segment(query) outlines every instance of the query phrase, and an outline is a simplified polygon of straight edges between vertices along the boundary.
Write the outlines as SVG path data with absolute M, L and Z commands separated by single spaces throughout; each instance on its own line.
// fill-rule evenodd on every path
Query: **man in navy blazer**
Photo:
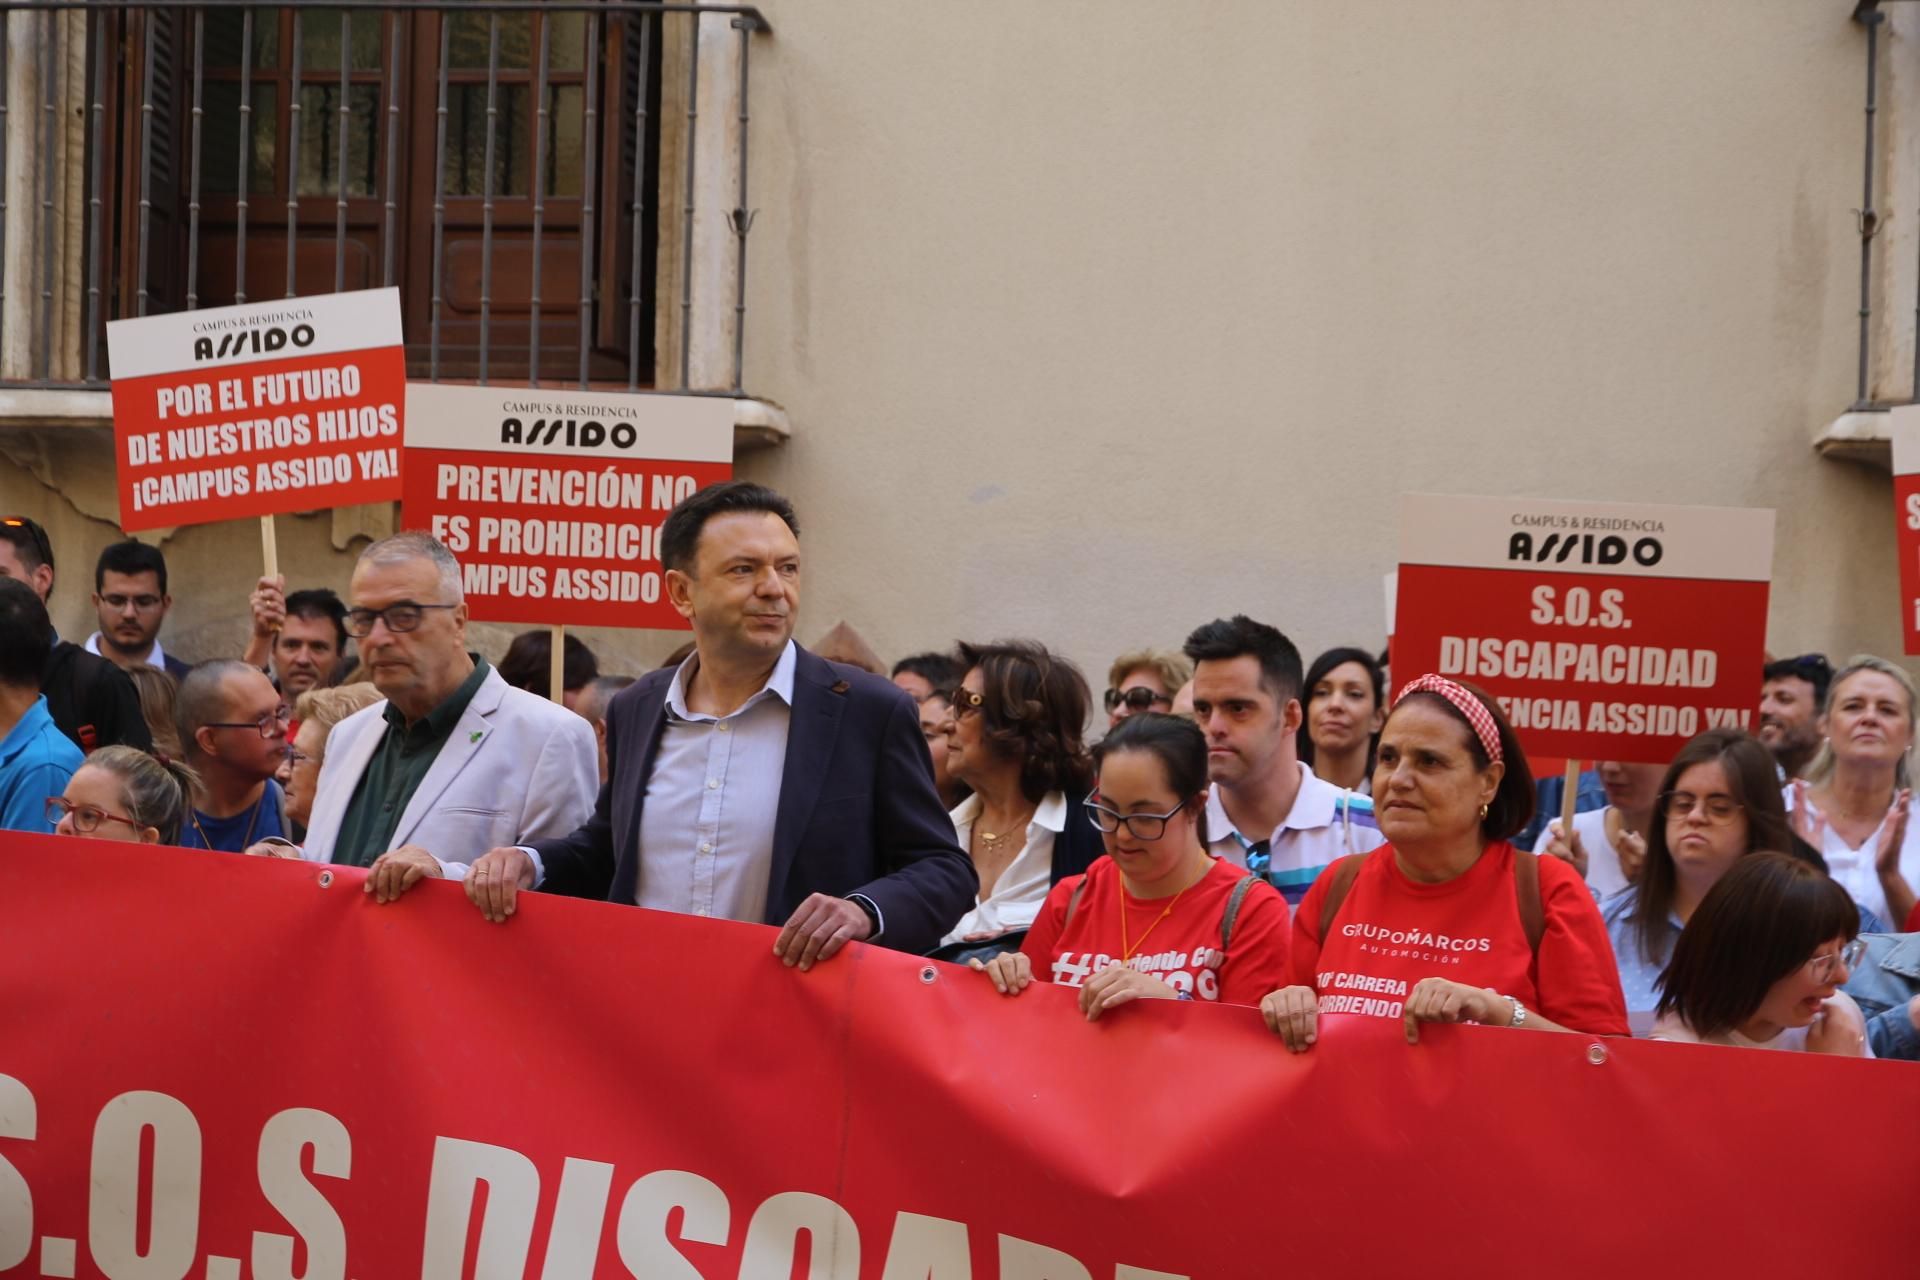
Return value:
M 568 836 L 488 852 L 465 880 L 469 896 L 491 921 L 511 916 L 517 891 L 533 887 L 664 909 L 783 925 L 774 950 L 787 964 L 806 969 L 856 939 L 915 953 L 930 950 L 977 899 L 977 876 L 935 791 L 931 763 L 912 698 L 884 679 L 807 653 L 791 640 L 801 578 L 797 523 L 787 500 L 761 485 L 730 480 L 680 502 L 663 525 L 660 550 L 670 600 L 693 623 L 696 651 L 680 667 L 652 673 L 611 699 L 606 718 L 608 777 L 589 822 Z

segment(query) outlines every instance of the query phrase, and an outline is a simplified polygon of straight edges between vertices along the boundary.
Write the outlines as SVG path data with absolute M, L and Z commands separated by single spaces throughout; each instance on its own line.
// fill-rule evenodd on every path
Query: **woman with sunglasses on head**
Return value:
M 1199 1000 L 1253 1006 L 1286 972 L 1287 904 L 1269 884 L 1206 852 L 1204 836 L 1207 749 L 1205 735 L 1187 719 L 1149 713 L 1128 718 L 1094 749 L 1099 783 L 1087 806 L 1107 852 L 1084 872 L 1055 885 L 1019 952 L 969 962 L 1006 995 L 1017 995 L 1037 979 L 1079 988 L 1079 1009 L 1090 1020 L 1136 999 Z
M 1702 901 L 1674 947 L 1673 958 L 1661 978 L 1662 990 L 1651 1038 L 1744 1047 L 1811 1051 L 1847 1056 L 1873 1057 L 1860 1008 L 1839 989 L 1865 951 L 1858 937 L 1858 911 L 1845 889 L 1806 862 L 1777 852 L 1755 852 L 1727 872 Z
M 1403 686 L 1382 731 L 1373 783 L 1374 809 L 1388 843 L 1369 853 L 1347 856 L 1319 877 L 1294 916 L 1290 984 L 1261 1001 L 1269 1025 L 1293 1053 L 1304 1052 L 1317 1040 L 1321 1014 L 1348 1013 L 1402 1020 L 1410 1043 L 1418 1040 L 1420 1022 L 1472 1022 L 1524 1029 L 1625 1035 L 1627 1019 L 1608 941 L 1597 909 L 1577 871 L 1561 860 L 1518 850 L 1509 841 L 1531 817 L 1535 788 L 1519 743 L 1499 706 L 1482 691 L 1430 674 Z
M 960 644 L 964 675 L 950 696 L 943 722 L 945 771 L 949 782 L 971 790 L 950 812 L 958 844 L 970 854 L 980 883 L 975 905 L 945 936 L 936 956 L 957 961 L 1015 948 L 1055 883 L 1086 868 L 1101 852 L 1099 839 L 1082 814 L 1094 768 L 1081 738 L 1091 694 L 1078 668 L 1034 642 L 1018 641 L 990 645 Z
M 156 757 L 129 746 L 109 746 L 91 752 L 70 779 L 62 796 L 47 800 L 47 816 L 58 835 L 162 845 L 178 845 L 198 780 L 193 771 L 181 762 Z

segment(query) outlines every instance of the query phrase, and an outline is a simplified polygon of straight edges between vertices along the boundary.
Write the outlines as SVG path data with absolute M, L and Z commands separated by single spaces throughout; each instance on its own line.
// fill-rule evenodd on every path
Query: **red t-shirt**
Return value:
M 1215 861 L 1205 876 L 1185 891 L 1164 918 L 1170 899 L 1138 899 L 1125 892 L 1119 871 L 1110 858 L 1102 856 L 1083 875 L 1065 878 L 1053 888 L 1022 945 L 1038 979 L 1080 988 L 1094 974 L 1121 961 L 1121 911 L 1125 910 L 1127 941 L 1135 950 L 1126 964 L 1200 1000 L 1252 1005 L 1285 984 L 1288 942 L 1286 902 L 1270 885 L 1257 881 L 1245 895 L 1235 921 L 1229 953 L 1221 953 L 1221 923 L 1232 891 L 1247 873 L 1225 861 Z M 1087 885 L 1068 924 L 1068 901 L 1083 878 Z
M 1325 945 L 1318 936 L 1322 906 L 1334 877 L 1321 875 L 1294 915 L 1290 984 L 1311 986 L 1319 995 L 1319 1011 L 1400 1018 L 1406 997 L 1421 978 L 1438 977 L 1511 995 L 1556 1024 L 1587 1034 L 1628 1035 L 1625 1003 L 1608 935 L 1599 912 L 1577 871 L 1560 858 L 1538 858 L 1544 929 L 1536 957 L 1530 950 L 1518 908 L 1513 866 L 1515 849 L 1506 842 L 1491 845 L 1469 871 L 1443 884 L 1416 883 L 1400 870 L 1390 844 L 1368 854 L 1333 922 Z

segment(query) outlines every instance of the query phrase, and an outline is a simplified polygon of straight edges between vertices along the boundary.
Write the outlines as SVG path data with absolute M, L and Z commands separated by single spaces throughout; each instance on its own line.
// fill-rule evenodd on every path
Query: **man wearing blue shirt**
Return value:
M 26 583 L 10 578 L 0 578 L 0 829 L 51 833 L 55 823 L 47 818 L 47 799 L 62 794 L 70 777 L 83 760 L 79 749 L 55 726 L 40 690 L 41 669 L 53 643 L 53 629 L 42 601 Z

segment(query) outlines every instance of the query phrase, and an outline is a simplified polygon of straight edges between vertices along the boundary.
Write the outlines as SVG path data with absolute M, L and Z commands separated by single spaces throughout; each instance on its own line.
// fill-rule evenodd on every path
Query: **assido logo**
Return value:
M 315 331 L 311 325 L 302 323 L 288 328 L 273 326 L 226 332 L 217 339 L 210 336 L 199 336 L 194 340 L 193 357 L 196 362 L 249 354 L 269 354 L 290 347 L 301 349 L 311 346 L 315 339 Z
M 1527 532 L 1515 532 L 1509 537 L 1508 560 L 1535 563 L 1572 563 L 1607 566 L 1623 564 L 1629 557 L 1642 568 L 1658 565 L 1665 553 L 1659 538 L 1645 536 L 1630 542 L 1618 535 L 1569 534 L 1551 533 L 1536 541 L 1535 536 Z

